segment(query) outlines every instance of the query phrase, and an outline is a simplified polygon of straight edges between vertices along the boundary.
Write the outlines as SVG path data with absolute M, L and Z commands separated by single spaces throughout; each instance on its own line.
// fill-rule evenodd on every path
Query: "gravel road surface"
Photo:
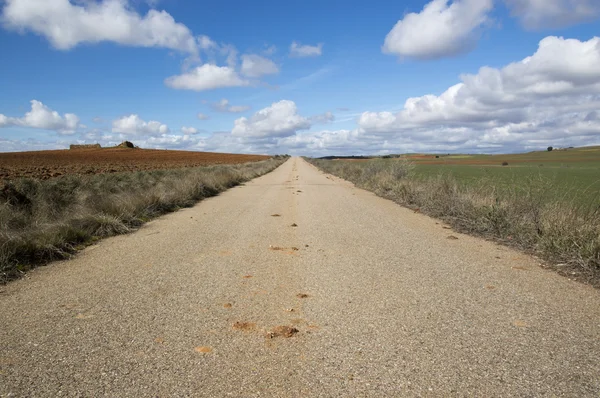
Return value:
M 19 280 L 0 287 L 0 396 L 31 397 L 359 397 L 447 396 L 600 397 L 600 292 L 542 268 L 535 259 L 499 245 L 453 232 L 441 223 L 356 188 L 349 183 L 324 174 L 298 157 L 292 158 L 274 172 L 189 208 L 154 220 L 133 234 L 107 239 L 83 251 L 73 259 L 37 269 Z

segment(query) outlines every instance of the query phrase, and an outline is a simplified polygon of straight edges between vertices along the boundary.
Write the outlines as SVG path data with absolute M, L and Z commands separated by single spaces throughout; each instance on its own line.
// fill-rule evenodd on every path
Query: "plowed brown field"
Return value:
M 0 184 L 11 179 L 26 177 L 45 179 L 71 174 L 91 174 L 146 170 L 167 169 L 202 166 L 213 164 L 233 164 L 264 160 L 270 156 L 260 155 L 249 155 L 218 153 L 165 150 L 132 149 L 126 148 L 104 148 L 102 149 L 63 150 L 6 153 L 0 153 Z

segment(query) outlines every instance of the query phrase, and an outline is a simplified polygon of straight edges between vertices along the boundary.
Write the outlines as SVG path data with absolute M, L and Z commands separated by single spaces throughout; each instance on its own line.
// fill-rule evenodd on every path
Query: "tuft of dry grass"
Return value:
M 378 195 L 442 220 L 460 232 L 469 233 L 497 241 L 536 255 L 546 261 L 561 273 L 600 288 L 600 199 L 585 205 L 565 198 L 550 181 L 541 177 L 529 179 L 509 190 L 498 190 L 490 180 L 467 186 L 460 184 L 450 175 L 439 175 L 428 178 L 412 178 L 413 165 L 405 160 L 373 160 L 365 162 L 352 162 L 312 159 L 307 160 L 324 171 L 348 180 L 360 187 L 374 192 Z
M 0 284 L 16 278 L 31 268 L 53 260 L 67 258 L 81 248 L 101 238 L 129 232 L 136 229 L 145 222 L 162 214 L 193 205 L 204 198 L 216 195 L 229 188 L 269 172 L 283 163 L 288 157 L 280 156 L 269 160 L 235 165 L 219 165 L 193 168 L 102 174 L 87 176 L 71 175 L 49 180 L 21 179 L 8 182 L 4 187 L 0 187 Z

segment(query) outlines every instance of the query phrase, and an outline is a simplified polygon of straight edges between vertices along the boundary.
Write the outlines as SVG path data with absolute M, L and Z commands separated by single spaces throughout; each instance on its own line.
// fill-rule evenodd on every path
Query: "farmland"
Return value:
M 391 159 L 351 160 L 312 160 L 313 164 L 325 171 L 351 181 L 357 185 L 418 211 L 443 220 L 459 231 L 482 236 L 534 253 L 556 265 L 558 270 L 600 286 L 600 147 L 572 148 L 567 151 L 549 151 L 507 155 L 434 155 L 410 154 Z
M 487 166 L 500 166 L 502 162 L 506 162 L 510 165 L 533 165 L 537 166 L 541 164 L 556 167 L 578 164 L 582 166 L 593 164 L 597 165 L 600 160 L 600 147 L 591 147 L 571 148 L 563 150 L 543 151 L 537 151 L 525 153 L 488 155 L 482 154 L 458 154 L 454 155 L 418 154 L 410 154 L 406 156 L 416 163 L 420 164 L 439 165 L 464 165 Z
M 500 193 L 509 190 L 524 189 L 533 184 L 542 184 L 551 189 L 556 199 L 575 200 L 580 204 L 587 205 L 598 202 L 600 198 L 600 147 L 584 147 L 551 152 L 543 151 L 520 154 L 498 155 L 410 155 L 406 156 L 415 164 L 414 174 L 416 178 L 425 179 L 440 175 L 449 175 L 456 179 L 459 183 L 473 187 L 493 185 Z M 505 162 L 506 166 L 501 165 Z
M 397 159 L 408 159 L 414 167 L 411 174 L 416 180 L 426 180 L 431 178 L 446 177 L 452 178 L 463 187 L 472 189 L 493 187 L 497 194 L 501 195 L 529 188 L 533 185 L 543 185 L 555 199 L 570 201 L 575 200 L 578 204 L 586 206 L 600 203 L 600 147 L 583 147 L 565 150 L 541 151 L 517 154 L 486 155 L 460 154 L 412 154 L 402 155 Z M 339 159 L 338 161 L 353 163 L 364 163 L 369 159 Z
M 135 230 L 147 221 L 166 213 L 192 206 L 202 199 L 216 195 L 232 187 L 269 172 L 283 163 L 287 158 L 283 156 L 268 156 L 172 151 L 145 150 L 136 148 L 109 148 L 105 149 L 81 149 L 65 151 L 49 151 L 0 154 L 0 169 L 2 173 L 0 184 L 0 283 L 18 277 L 31 268 L 55 259 L 67 258 L 81 248 L 104 237 L 125 233 Z
M 95 149 L 59 150 L 7 153 L 0 153 L 0 183 L 17 178 L 34 178 L 43 180 L 65 175 L 80 174 L 97 174 L 130 171 L 144 171 L 166 169 L 172 169 L 220 164 L 236 164 L 269 159 L 269 156 L 184 151 L 119 148 L 102 148 Z

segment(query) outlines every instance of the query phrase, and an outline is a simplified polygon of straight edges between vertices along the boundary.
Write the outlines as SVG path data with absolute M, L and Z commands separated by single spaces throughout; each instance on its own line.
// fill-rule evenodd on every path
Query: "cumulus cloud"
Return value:
M 228 113 L 239 113 L 244 112 L 252 108 L 250 106 L 242 105 L 231 105 L 228 99 L 221 99 L 220 101 L 216 102 L 210 104 L 210 106 L 214 111 Z
M 146 140 L 140 141 L 140 146 L 146 148 L 158 148 L 181 149 L 202 150 L 204 138 L 193 135 L 186 134 L 182 135 L 174 134 L 165 134 L 158 136 L 148 137 Z
M 298 131 L 307 129 L 311 127 L 310 120 L 297 114 L 297 106 L 293 101 L 283 100 L 272 104 L 272 105 L 257 112 L 250 119 L 243 117 L 235 120 L 233 129 L 231 133 L 233 136 L 242 137 L 262 138 L 283 137 L 293 135 Z
M 546 36 L 539 44 L 538 50 L 531 56 L 500 69 L 482 67 L 476 75 L 466 74 L 461 77 L 462 82 L 451 87 L 439 96 L 431 95 L 408 99 L 400 112 L 364 112 L 359 119 L 359 127 L 366 133 L 407 142 L 435 145 L 445 145 L 482 150 L 515 146 L 539 148 L 547 143 L 586 143 L 600 132 L 600 124 L 591 114 L 600 107 L 600 39 L 596 37 L 587 41 Z
M 211 64 L 205 64 L 180 75 L 171 76 L 165 80 L 165 84 L 169 87 L 176 89 L 192 90 L 197 91 L 213 90 L 217 88 L 247 86 L 250 82 L 240 77 L 234 68 L 226 66 L 219 66 Z
M 358 130 L 328 130 L 298 134 L 293 136 L 285 137 L 277 143 L 286 148 L 287 152 L 299 151 L 305 153 L 309 153 L 314 156 L 328 154 L 335 154 L 339 153 L 344 154 L 355 152 L 356 153 L 375 153 L 375 150 L 369 152 L 369 144 L 364 140 L 360 138 Z
M 68 142 L 66 146 L 71 143 L 87 144 L 90 143 L 98 143 L 106 147 L 118 145 L 124 140 L 133 140 L 134 144 L 142 148 L 155 149 L 174 149 L 203 150 L 203 146 L 206 138 L 199 134 L 200 132 L 193 134 L 191 128 L 182 127 L 181 132 L 175 133 L 168 132 L 149 135 L 146 134 L 133 137 L 129 134 L 116 132 L 108 133 L 97 129 L 91 130 L 81 134 L 77 140 Z
M 600 17 L 600 3 L 596 0 L 504 0 L 510 9 L 512 15 L 520 19 L 521 23 L 525 28 L 534 30 L 548 28 L 557 28 L 571 25 L 596 19 Z
M 264 75 L 273 74 L 277 74 L 279 70 L 278 66 L 274 62 L 267 58 L 254 54 L 245 54 L 241 56 L 242 62 L 240 70 L 242 74 L 248 77 L 258 78 Z
M 222 45 L 220 48 L 220 54 L 225 57 L 226 57 L 226 63 L 230 68 L 234 68 L 237 66 L 238 60 L 238 52 L 235 46 L 234 46 L 230 44 L 225 44 L 227 45 Z
M 112 133 L 119 133 L 127 135 L 150 136 L 158 136 L 168 134 L 170 130 L 167 125 L 157 121 L 151 121 L 147 122 L 143 120 L 136 114 L 130 114 L 132 115 L 125 116 L 112 122 Z
M 198 119 L 201 120 L 207 120 L 211 118 L 207 115 L 202 113 L 198 113 L 197 116 Z
M 311 45 L 302 45 L 294 40 L 290 46 L 290 56 L 299 58 L 304 57 L 314 57 L 322 55 L 323 42 L 313 46 Z
M 34 151 L 44 150 L 63 149 L 68 147 L 68 144 L 56 141 L 52 142 L 47 142 L 36 140 L 31 139 L 19 140 L 15 140 L 5 139 L 0 136 L 0 147 L 2 152 L 11 152 Z
M 198 45 L 200 49 L 207 50 L 217 49 L 219 47 L 216 42 L 215 42 L 209 37 L 205 35 L 199 35 L 197 39 Z
M 419 59 L 433 59 L 452 56 L 468 51 L 474 47 L 479 37 L 480 28 L 489 20 L 487 14 L 493 9 L 493 0 L 454 0 L 450 4 L 450 0 L 433 0 L 425 6 L 420 13 L 408 13 L 403 19 L 398 21 L 386 37 L 382 49 L 384 53 Z
M 18 126 L 43 129 L 56 131 L 61 134 L 73 134 L 81 126 L 80 120 L 75 114 L 67 113 L 62 116 L 57 112 L 52 110 L 41 102 L 36 100 L 31 100 L 31 110 L 20 118 L 8 117 L 0 113 L 0 127 Z
M 469 152 L 504 153 L 512 151 L 541 149 L 551 145 L 557 147 L 599 144 L 600 114 L 600 38 L 596 37 L 585 41 L 550 36 L 543 39 L 533 55 L 500 68 L 483 67 L 475 74 L 461 75 L 460 82 L 438 95 L 427 95 L 407 99 L 401 111 L 365 112 L 361 114 L 355 128 L 311 131 L 315 124 L 330 121 L 333 117 L 329 112 L 307 117 L 301 116 L 294 101 L 283 100 L 261 110 L 248 118 L 243 117 L 236 120 L 231 132 L 217 132 L 208 137 L 193 135 L 175 136 L 170 134 L 157 136 L 143 145 L 166 146 L 185 146 L 191 149 L 247 153 L 288 153 L 318 156 L 337 154 L 377 154 L 419 152 Z
M 288 100 L 278 102 L 257 112 L 249 118 L 242 117 L 236 120 L 231 132 L 216 132 L 209 136 L 164 134 L 149 138 L 141 144 L 150 147 L 184 147 L 190 149 L 246 153 L 288 153 L 318 156 L 337 154 L 377 154 L 419 152 L 484 152 L 488 153 L 540 149 L 551 145 L 557 147 L 599 144 L 600 114 L 600 37 L 584 41 L 554 37 L 547 37 L 540 41 L 537 51 L 531 56 L 500 68 L 483 67 L 475 74 L 461 75 L 460 82 L 438 95 L 427 95 L 407 99 L 403 108 L 396 112 L 364 112 L 359 118 L 355 128 L 311 131 L 315 124 L 329 121 L 334 117 L 328 113 L 307 117 L 300 115 L 295 103 Z
M 82 43 L 96 43 L 106 41 L 128 46 L 157 47 L 172 49 L 194 54 L 197 53 L 198 44 L 191 32 L 185 25 L 176 22 L 168 12 L 152 9 L 144 16 L 140 15 L 128 5 L 127 0 L 80 1 L 75 4 L 68 0 L 5 0 L 5 5 L 2 11 L 2 23 L 7 28 L 19 31 L 32 31 L 47 38 L 54 47 L 61 50 L 68 50 Z
M 197 129 L 193 127 L 189 127 L 183 126 L 181 129 L 182 133 L 188 135 L 194 135 L 199 133 L 200 131 Z

